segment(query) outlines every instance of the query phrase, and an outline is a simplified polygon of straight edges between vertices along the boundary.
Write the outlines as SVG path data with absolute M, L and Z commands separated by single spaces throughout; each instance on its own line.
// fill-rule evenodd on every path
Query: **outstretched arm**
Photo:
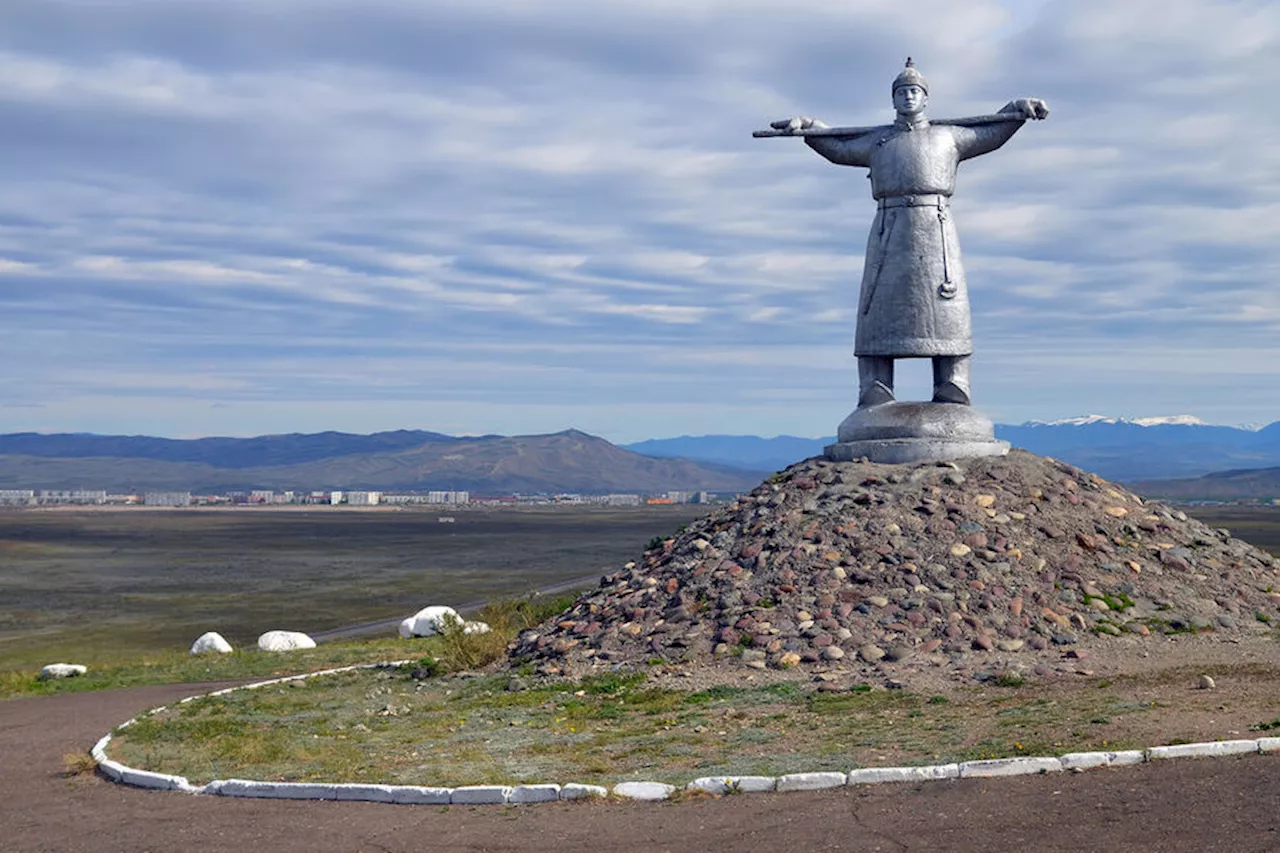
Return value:
M 805 136 L 805 143 L 830 162 L 841 165 L 869 167 L 871 132 L 858 135 L 824 136 Z M 771 125 L 776 131 L 791 132 L 828 127 L 824 122 L 807 117 L 798 117 L 772 122 Z M 868 128 L 867 131 L 873 131 L 877 128 Z
M 961 161 L 968 159 L 996 150 L 1005 144 L 1022 126 L 1025 120 L 1030 119 L 1040 120 L 1048 117 L 1048 108 L 1044 101 L 1039 99 L 1017 99 L 1006 104 L 999 112 L 1003 114 L 1016 114 L 1021 116 L 1021 121 L 994 122 L 968 126 L 953 125 L 952 129 Z

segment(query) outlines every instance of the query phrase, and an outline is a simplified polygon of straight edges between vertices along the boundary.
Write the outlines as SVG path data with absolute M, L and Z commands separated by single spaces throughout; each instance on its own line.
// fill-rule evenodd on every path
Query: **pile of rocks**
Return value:
M 1071 465 L 1015 450 L 1005 457 L 898 466 L 810 459 L 773 476 L 749 495 L 701 519 L 611 576 L 555 619 L 520 635 L 509 651 L 512 664 L 534 662 L 543 674 L 576 674 L 600 666 L 690 662 L 770 668 L 857 666 L 892 672 L 894 664 L 929 659 L 968 679 L 995 655 L 1032 665 L 1071 649 L 1171 633 L 1265 634 L 1280 624 L 1280 560 L 1168 506 L 1149 501 Z

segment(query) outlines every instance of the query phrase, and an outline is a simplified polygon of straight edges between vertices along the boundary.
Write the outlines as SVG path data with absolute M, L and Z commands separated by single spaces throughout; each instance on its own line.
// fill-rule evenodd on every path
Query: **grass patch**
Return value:
M 760 686 L 718 686 L 692 692 L 652 684 L 644 673 L 607 673 L 582 680 L 539 683 L 526 689 L 507 690 L 509 675 L 456 674 L 422 681 L 393 670 L 363 670 L 305 682 L 305 686 L 280 685 L 184 704 L 119 732 L 112 755 L 131 764 L 203 781 L 231 776 L 280 780 L 449 785 L 576 781 L 609 784 L 631 779 L 653 779 L 676 783 L 701 775 L 766 775 L 867 766 L 906 765 L 1144 745 L 1155 703 L 1133 694 L 1142 689 L 1141 679 L 1118 679 L 1110 687 L 1070 691 L 1048 698 L 1019 690 L 960 689 L 948 696 L 870 689 L 838 693 L 815 692 L 808 683 L 789 682 Z M 1165 742 L 1189 732 L 1164 732 L 1151 742 Z
M 129 662 L 90 666 L 87 674 L 74 678 L 39 681 L 37 671 L 0 670 L 0 699 L 88 691 L 155 684 L 215 682 L 278 677 L 349 665 L 394 660 L 414 660 L 407 670 L 423 669 L 426 676 L 484 666 L 501 655 L 516 632 L 565 610 L 574 600 L 572 595 L 528 598 L 498 603 L 481 609 L 479 616 L 493 626 L 491 633 L 464 635 L 460 628 L 432 638 L 356 640 L 323 644 L 314 649 L 277 653 L 246 649 L 223 655 L 193 655 L 177 650 L 142 656 Z

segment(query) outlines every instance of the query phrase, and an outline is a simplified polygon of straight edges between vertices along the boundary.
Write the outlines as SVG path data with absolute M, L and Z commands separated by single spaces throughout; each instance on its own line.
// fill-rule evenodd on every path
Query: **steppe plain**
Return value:
M 455 809 L 403 816 L 372 804 L 228 803 L 127 790 L 86 776 L 63 776 L 60 753 L 79 749 L 120 719 L 200 688 L 191 685 L 113 691 L 99 698 L 69 695 L 0 703 L 0 729 L 18 766 L 26 768 L 3 785 L 12 850 L 66 850 L 169 846 L 238 849 L 267 844 L 273 849 L 424 849 L 424 832 L 452 850 L 601 849 L 621 837 L 635 850 L 774 850 L 783 845 L 816 850 L 1011 849 L 1032 839 L 1044 850 L 1272 850 L 1280 843 L 1280 823 L 1259 812 L 1257 794 L 1280 783 L 1269 758 L 1177 763 L 1061 779 L 975 780 L 930 788 L 775 795 L 652 806 L 526 810 Z M 33 514 L 0 516 L 0 560 L 4 585 L 25 603 L 22 615 L 7 626 L 0 648 L 0 668 L 28 668 L 58 647 L 72 655 L 104 639 L 125 642 L 105 658 L 126 658 L 154 645 L 185 645 L 192 635 L 190 597 L 233 595 L 252 614 L 228 636 L 252 640 L 263 618 L 310 630 L 388 617 L 418 606 L 434 561 L 425 543 L 460 537 L 458 555 L 485 553 L 486 544 L 515 559 L 498 567 L 502 579 L 467 577 L 459 598 L 497 596 L 596 572 L 635 557 L 650 537 L 669 533 L 697 511 L 675 507 L 662 519 L 646 510 L 632 532 L 616 517 L 540 519 L 520 527 L 530 540 L 485 543 L 501 529 L 482 525 L 467 542 L 461 512 L 455 525 L 399 523 L 324 516 L 321 522 L 245 515 L 193 520 L 185 513 L 144 514 L 174 517 L 158 524 L 140 514 L 122 522 L 95 517 L 33 521 Z M 1271 680 L 1255 681 L 1247 670 L 1221 678 L 1216 693 L 1194 692 L 1193 669 L 1176 671 L 1177 689 L 1212 711 L 1247 696 L 1251 722 L 1276 690 Z M 1199 507 L 1192 513 L 1272 552 L 1280 550 L 1280 513 L 1271 508 Z M 273 556 L 236 570 L 238 555 L 265 551 Z M 136 595 L 151 577 L 165 592 L 156 598 Z M 582 555 L 584 570 L 566 568 L 565 551 Z M 55 795 L 63 805 L 56 818 L 44 810 Z M 76 576 L 73 554 L 90 576 Z M 321 615 L 314 625 L 302 621 L 308 612 Z M 537 583 L 523 576 L 535 564 Z M 94 578 L 102 560 L 111 571 Z M 351 576 L 361 566 L 372 579 Z M 586 544 L 573 532 L 584 525 Z
M 246 508 L 199 510 L 0 510 L 0 670 L 31 669 L 64 658 L 87 664 L 113 662 L 168 650 L 185 650 L 200 633 L 216 629 L 238 648 L 252 643 L 263 631 L 280 628 L 313 633 L 372 621 L 401 618 L 429 604 L 459 605 L 515 595 L 612 570 L 640 552 L 651 537 L 665 535 L 704 512 L 706 507 L 673 505 L 607 509 L 573 508 L 395 510 Z

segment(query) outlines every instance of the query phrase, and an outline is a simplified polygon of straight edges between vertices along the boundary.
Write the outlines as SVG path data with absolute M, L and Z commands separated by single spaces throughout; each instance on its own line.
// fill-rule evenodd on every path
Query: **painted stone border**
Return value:
M 926 766 L 858 768 L 843 772 L 794 773 L 781 776 L 718 776 L 697 778 L 680 788 L 665 783 L 641 781 L 622 782 L 611 788 L 577 783 L 504 786 L 465 786 L 456 788 L 350 783 L 288 783 L 234 779 L 213 781 L 197 787 L 183 777 L 132 768 L 110 759 L 105 751 L 113 736 L 108 732 L 90 750 L 102 774 L 111 781 L 142 788 L 231 797 L 375 802 L 418 805 L 504 804 L 513 805 L 607 797 L 638 801 L 664 801 L 682 791 L 715 795 L 816 790 L 870 784 L 931 781 L 964 778 L 994 778 L 1134 765 L 1147 762 L 1185 758 L 1236 756 L 1246 754 L 1280 754 L 1280 736 L 1160 746 L 1137 750 L 1070 753 L 1055 757 L 1026 756 Z M 412 662 L 407 660 L 347 666 L 233 687 L 181 699 L 177 704 L 280 684 L 362 669 L 390 669 Z M 164 712 L 168 706 L 161 706 L 139 714 L 139 718 Z M 137 722 L 137 716 L 115 727 L 120 730 Z

